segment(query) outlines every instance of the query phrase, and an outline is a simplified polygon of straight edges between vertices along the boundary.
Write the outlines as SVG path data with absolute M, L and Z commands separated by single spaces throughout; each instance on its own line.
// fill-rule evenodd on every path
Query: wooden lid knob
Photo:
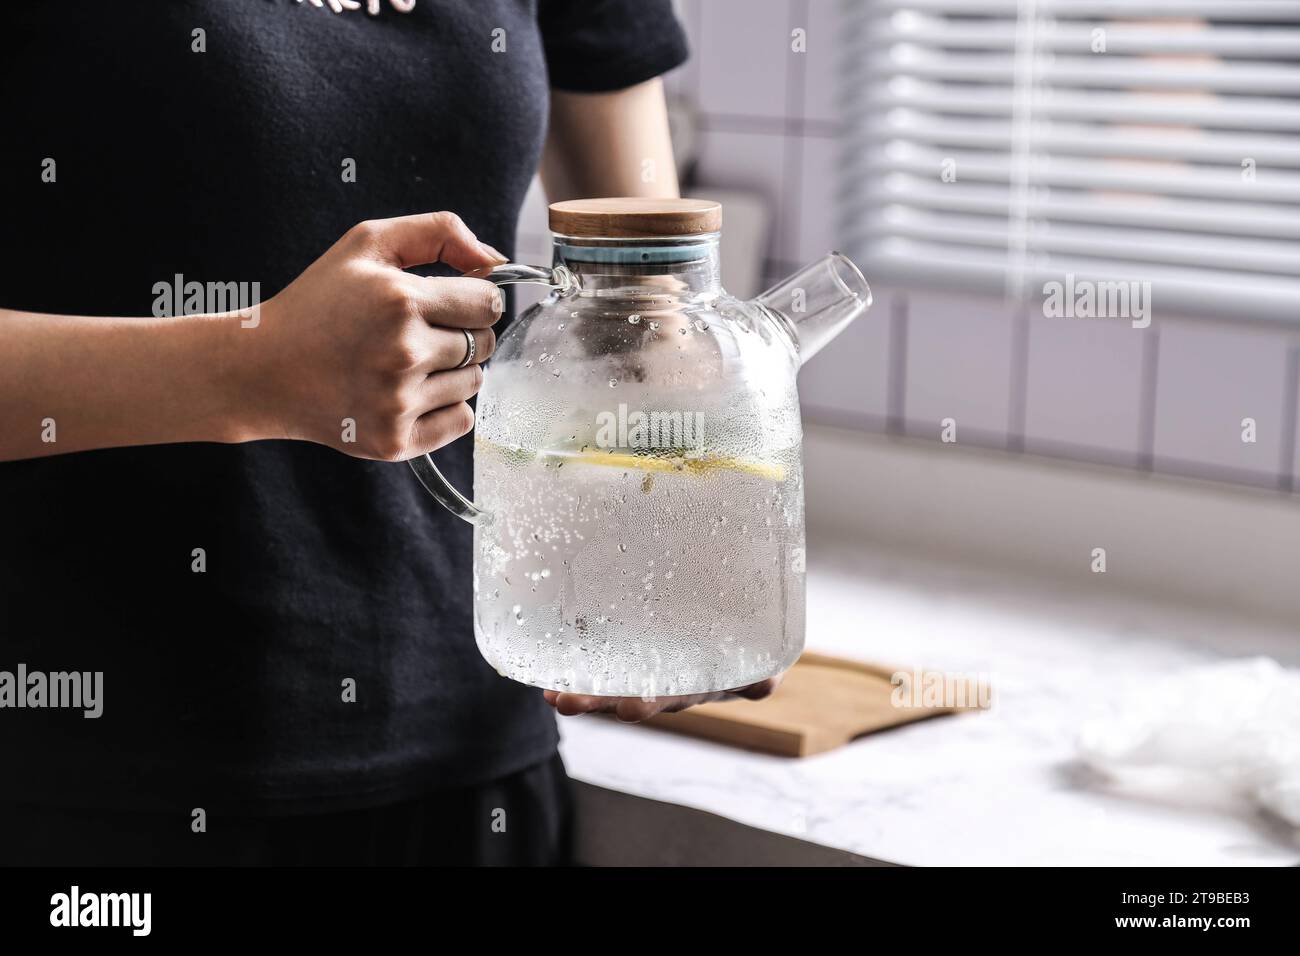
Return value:
M 559 235 L 587 238 L 645 238 L 686 236 L 721 231 L 721 208 L 719 203 L 711 200 L 659 198 L 624 197 L 572 200 L 554 203 L 549 206 L 549 228 Z

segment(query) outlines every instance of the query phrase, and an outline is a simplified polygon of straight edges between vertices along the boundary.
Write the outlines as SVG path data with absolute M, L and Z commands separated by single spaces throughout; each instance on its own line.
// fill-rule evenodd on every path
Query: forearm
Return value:
M 623 90 L 593 94 L 552 91 L 549 128 L 542 160 L 541 174 L 547 197 L 552 202 L 566 199 L 621 196 L 676 197 L 679 193 L 662 82 L 654 79 Z
M 51 315 L 0 310 L 0 461 L 100 448 L 188 441 L 237 441 L 257 437 L 239 408 L 248 401 L 237 380 L 237 338 L 257 335 L 257 328 L 242 328 L 239 314 L 182 316 L 174 318 L 117 318 Z
M 474 425 L 470 400 L 483 382 L 480 364 L 492 353 L 502 303 L 500 292 L 489 283 L 471 276 L 506 260 L 479 241 L 459 217 L 446 211 L 358 223 L 277 295 L 245 311 L 165 318 L 109 318 L 36 314 L 0 309 L 0 461 L 109 447 L 200 441 L 233 443 L 267 439 L 309 440 L 359 458 L 395 461 L 430 452 L 466 434 Z M 422 278 L 404 270 L 440 261 L 466 276 Z

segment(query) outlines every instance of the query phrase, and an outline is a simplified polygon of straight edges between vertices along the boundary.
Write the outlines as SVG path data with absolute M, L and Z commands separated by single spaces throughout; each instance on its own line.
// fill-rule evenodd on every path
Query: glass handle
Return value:
M 459 492 L 442 474 L 428 453 L 409 459 L 409 464 L 419 480 L 432 497 L 454 514 L 473 524 L 487 513 Z M 564 294 L 577 287 L 575 277 L 563 265 L 552 268 L 509 263 L 494 267 L 485 278 L 498 286 L 513 284 L 533 283 L 546 285 Z

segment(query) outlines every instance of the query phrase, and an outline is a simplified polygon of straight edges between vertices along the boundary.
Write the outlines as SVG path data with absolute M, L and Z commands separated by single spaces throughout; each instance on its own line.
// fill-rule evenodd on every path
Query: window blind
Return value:
M 880 280 L 996 291 L 1031 299 L 1068 275 L 1094 281 L 1149 282 L 1154 310 L 1207 311 L 1226 317 L 1300 322 L 1300 0 L 845 0 L 841 95 L 846 125 L 840 227 L 846 243 Z

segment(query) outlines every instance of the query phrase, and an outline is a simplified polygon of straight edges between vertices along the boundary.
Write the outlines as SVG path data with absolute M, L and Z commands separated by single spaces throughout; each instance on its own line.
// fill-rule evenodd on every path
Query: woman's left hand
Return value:
M 643 721 L 657 714 L 676 712 L 702 703 L 737 698 L 757 700 L 767 697 L 778 687 L 784 675 L 778 675 L 742 688 L 692 695 L 658 697 L 654 698 L 593 696 L 548 690 L 544 691 L 544 698 L 563 716 L 574 716 L 590 713 L 614 713 L 620 721 L 632 723 Z

